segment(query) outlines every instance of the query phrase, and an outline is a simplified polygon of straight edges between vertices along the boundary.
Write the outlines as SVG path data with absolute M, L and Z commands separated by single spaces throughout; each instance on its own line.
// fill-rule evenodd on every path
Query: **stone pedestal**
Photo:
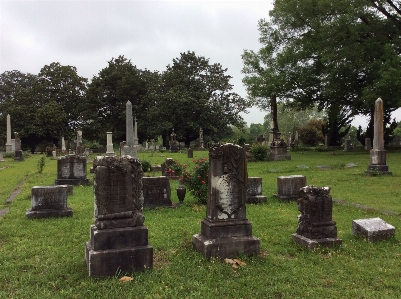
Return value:
M 57 163 L 57 167 L 58 171 L 57 178 L 55 181 L 55 185 L 89 185 L 89 180 L 87 177 L 87 170 L 86 157 L 75 155 L 68 155 L 59 157 L 58 156 Z
M 275 196 L 284 201 L 298 200 L 299 196 L 299 189 L 306 186 L 306 177 L 302 175 L 291 175 L 289 176 L 281 176 L 277 177 L 277 182 L 278 190 L 276 195 Z
M 142 213 L 143 200 L 142 191 L 142 181 L 143 173 L 141 164 L 139 160 L 130 156 L 116 157 L 105 157 L 96 157 L 93 163 L 94 167 L 94 174 L 95 224 L 90 227 L 90 241 L 85 244 L 85 255 L 88 271 L 90 277 L 112 276 L 117 274 L 152 268 L 153 264 L 153 249 L 148 243 L 148 230 L 144 225 L 144 217 Z
M 389 167 L 386 164 L 386 151 L 384 150 L 373 149 L 371 150 L 370 151 L 370 165 L 369 163 L 367 170 L 364 172 L 367 174 L 376 174 L 374 173 L 381 174 L 392 175 L 392 172 L 389 171 Z
M 282 139 L 278 140 L 277 139 L 270 143 L 270 153 L 268 157 L 268 160 L 274 161 L 285 160 L 291 160 L 291 156 L 287 153 L 287 145 Z
M 325 187 L 320 188 L 312 186 L 307 186 L 300 189 L 298 202 L 298 209 L 301 213 L 298 217 L 298 227 L 296 233 L 292 235 L 292 239 L 297 243 L 310 249 L 314 249 L 320 246 L 328 246 L 341 245 L 343 240 L 337 238 L 337 232 L 336 223 L 332 219 L 332 199 L 329 193 L 331 188 Z
M 144 206 L 145 208 L 168 207 L 172 207 L 171 196 L 171 191 L 169 178 L 164 176 L 157 177 L 143 177 L 142 181 L 143 185 Z
M 361 235 L 365 236 L 367 241 L 372 242 L 380 240 L 386 240 L 395 236 L 395 227 L 389 224 L 380 218 L 370 218 L 368 219 L 360 219 L 352 221 L 352 233 L 355 235 Z
M 262 194 L 262 178 L 258 177 L 248 177 L 247 192 L 247 196 L 246 203 L 251 204 L 256 204 L 260 203 L 267 202 L 267 197 L 263 195 Z
M 69 207 L 67 205 L 68 189 L 68 185 L 61 185 L 57 186 L 36 186 L 32 187 L 31 194 L 32 192 L 31 201 L 31 208 L 26 213 L 26 217 L 30 219 L 34 218 L 67 217 L 73 215 L 73 210 Z
M 260 240 L 252 236 L 252 225 L 246 217 L 246 205 L 245 207 L 247 171 L 246 167 L 245 152 L 243 148 L 239 146 L 230 144 L 212 146 L 209 150 L 209 156 L 210 166 L 208 180 L 208 197 L 206 218 L 201 222 L 201 233 L 193 236 L 193 244 L 196 250 L 204 255 L 208 259 L 213 257 L 218 258 L 231 258 L 241 254 L 252 255 L 260 253 Z

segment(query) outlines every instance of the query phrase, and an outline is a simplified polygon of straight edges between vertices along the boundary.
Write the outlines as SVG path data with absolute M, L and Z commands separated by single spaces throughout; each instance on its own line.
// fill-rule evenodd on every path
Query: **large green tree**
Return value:
M 92 139 L 105 140 L 107 131 L 113 132 L 113 140 L 120 141 L 125 140 L 126 134 L 126 104 L 129 100 L 132 104 L 133 117 L 137 118 L 138 128 L 138 137 L 140 142 L 154 138 L 159 134 L 158 130 L 159 120 L 154 114 L 154 108 L 159 93 L 160 75 L 156 72 L 151 72 L 147 70 L 141 70 L 132 64 L 130 60 L 121 55 L 119 57 L 113 58 L 108 62 L 108 66 L 101 70 L 97 76 L 96 74 L 88 85 L 88 89 L 86 95 L 86 100 L 82 109 L 85 121 L 84 123 L 85 135 Z
M 245 51 L 243 55 L 245 77 L 243 81 L 247 88 L 248 93 L 258 106 L 265 108 L 269 106 L 269 98 L 273 95 L 277 95 L 281 101 L 301 109 L 317 103 L 319 110 L 326 110 L 328 117 L 328 133 L 331 137 L 331 145 L 337 145 L 345 131 L 340 134 L 340 127 L 348 126 L 354 115 L 361 114 L 373 116 L 374 102 L 380 96 L 384 101 L 387 114 L 400 106 L 401 83 L 398 79 L 401 74 L 400 43 L 400 18 L 399 1 L 375 1 L 353 0 L 340 1 L 318 0 L 275 0 L 273 9 L 270 13 L 270 21 L 259 20 L 260 41 L 263 47 L 258 51 Z
M 173 128 L 177 136 L 177 140 L 184 142 L 188 146 L 192 140 L 198 139 L 200 127 L 202 128 L 205 136 L 209 137 L 213 140 L 218 140 L 231 134 L 231 125 L 242 128 L 245 123 L 239 113 L 244 111 L 250 106 L 250 102 L 232 91 L 233 87 L 229 82 L 231 78 L 219 63 L 212 64 L 204 57 L 198 56 L 193 52 L 181 53 L 179 58 L 173 59 L 172 65 L 167 65 L 167 70 L 163 73 L 162 92 L 157 108 L 161 114 L 160 118 L 166 119 L 163 136 L 168 136 Z

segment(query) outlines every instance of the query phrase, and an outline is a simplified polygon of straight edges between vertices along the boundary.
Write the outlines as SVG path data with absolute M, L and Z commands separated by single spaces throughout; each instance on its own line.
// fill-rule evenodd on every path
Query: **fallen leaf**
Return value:
M 124 276 L 120 278 L 119 281 L 122 282 L 132 281 L 134 279 L 132 277 Z
M 240 266 L 246 266 L 246 263 L 243 261 L 239 259 L 234 259 L 235 262 Z
M 232 265 L 237 263 L 232 259 L 230 259 L 227 258 L 223 260 L 228 264 L 231 264 Z

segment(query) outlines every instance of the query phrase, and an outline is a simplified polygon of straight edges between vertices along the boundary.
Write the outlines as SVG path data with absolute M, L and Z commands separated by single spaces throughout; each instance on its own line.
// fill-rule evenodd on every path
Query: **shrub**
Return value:
M 190 171 L 184 169 L 182 177 L 182 182 L 187 188 L 192 195 L 197 199 L 199 203 L 203 204 L 207 204 L 208 182 L 209 166 L 209 162 L 208 158 L 201 158 L 193 160 L 195 164 L 194 168 Z
M 141 163 L 143 172 L 148 172 L 150 170 L 151 164 L 151 163 L 145 160 L 141 161 Z
M 265 161 L 267 158 L 269 152 L 269 148 L 266 146 L 259 143 L 255 143 L 251 148 L 252 156 L 252 160 L 255 161 Z
M 43 171 L 43 169 L 45 165 L 45 159 L 46 159 L 45 155 L 42 155 L 40 159 L 38 160 L 37 167 L 38 172 L 40 175 Z

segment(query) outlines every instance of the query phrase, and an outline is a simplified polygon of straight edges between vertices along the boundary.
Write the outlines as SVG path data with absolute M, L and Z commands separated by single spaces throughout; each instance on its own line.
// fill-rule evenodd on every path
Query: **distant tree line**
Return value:
M 86 140 L 105 140 L 107 131 L 113 132 L 113 142 L 117 143 L 125 139 L 126 101 L 131 101 L 134 115 L 138 122 L 138 134 L 139 142 L 149 141 L 162 135 L 164 145 L 168 145 L 168 138 L 174 129 L 178 140 L 188 146 L 190 142 L 198 138 L 201 127 L 206 139 L 217 141 L 232 133 L 232 126 L 243 128 L 245 123 L 240 114 L 252 105 L 250 101 L 231 91 L 233 87 L 229 82 L 231 78 L 219 63 L 211 64 L 209 60 L 192 52 L 181 53 L 163 72 L 140 70 L 128 59 L 123 56 L 111 59 L 106 67 L 93 77 L 91 81 L 78 75 L 75 67 L 52 63 L 43 67 L 37 75 L 15 71 L 6 71 L 0 75 L 0 123 L 6 129 L 6 115 L 10 113 L 12 124 L 12 131 L 18 131 L 24 147 L 33 150 L 41 143 L 58 144 L 62 136 L 73 139 L 78 128 L 82 129 Z M 0 132 L 2 141 L 6 140 L 6 130 Z

